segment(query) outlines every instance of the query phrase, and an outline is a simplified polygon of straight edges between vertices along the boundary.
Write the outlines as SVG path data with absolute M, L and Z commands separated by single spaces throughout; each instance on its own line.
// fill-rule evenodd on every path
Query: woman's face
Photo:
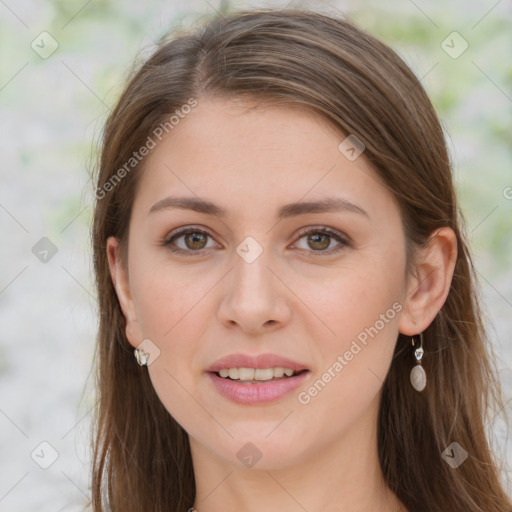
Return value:
M 406 296 L 405 243 L 399 211 L 389 190 L 381 184 L 356 145 L 353 152 L 348 140 L 338 149 L 345 137 L 313 113 L 296 107 L 273 107 L 246 111 L 238 101 L 204 100 L 163 139 L 144 161 L 145 168 L 133 205 L 128 244 L 128 277 L 117 267 L 116 286 L 127 321 L 127 337 L 134 348 L 146 339 L 143 345 L 150 354 L 148 371 L 155 390 L 166 409 L 190 435 L 191 444 L 233 464 L 246 465 L 256 457 L 259 468 L 278 468 L 305 459 L 349 435 L 375 424 L 381 387 L 390 365 L 399 330 L 399 320 Z M 254 381 L 244 382 L 218 376 L 210 369 L 258 368 L 262 371 L 243 370 L 237 375 Z M 116 240 L 109 239 L 109 255 L 113 276 Z M 295 377 L 283 376 L 279 367 L 306 371 Z M 312 205 L 326 201 L 339 202 L 328 210 Z M 225 362 L 215 363 L 234 354 L 250 358 Z M 181 200 L 181 207 L 167 203 L 165 199 Z M 189 233 L 173 235 L 186 227 Z M 204 209 L 206 201 L 216 206 Z

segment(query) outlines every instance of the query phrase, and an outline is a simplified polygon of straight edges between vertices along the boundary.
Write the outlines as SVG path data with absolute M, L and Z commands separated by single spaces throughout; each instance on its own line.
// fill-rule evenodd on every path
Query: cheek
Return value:
M 319 342 L 322 349 L 328 352 L 334 349 L 343 350 L 349 346 L 351 341 L 361 334 L 360 339 L 364 341 L 366 330 L 376 325 L 377 330 L 382 331 L 397 330 L 398 314 L 401 309 L 403 282 L 400 278 L 402 271 L 400 256 L 396 260 L 390 259 L 386 262 L 373 261 L 368 257 L 355 264 L 348 265 L 334 272 L 321 286 L 318 282 L 314 286 L 306 282 L 301 290 L 301 296 L 307 297 L 307 304 L 311 304 L 309 316 L 318 318 L 323 325 Z M 320 329 L 315 332 L 320 334 Z
M 161 259 L 152 261 L 141 253 L 137 261 L 134 257 L 134 265 L 132 289 L 136 306 L 138 321 L 146 337 L 153 337 L 165 345 L 175 337 L 183 337 L 181 331 L 192 329 L 194 324 L 189 319 L 203 315 L 206 302 L 205 298 L 216 281 L 213 274 L 199 275 L 191 268 L 180 268 L 169 264 Z
M 299 390 L 297 400 L 301 412 L 307 417 L 308 435 L 317 435 L 326 442 L 334 440 L 343 432 L 347 431 L 361 419 L 369 414 L 372 407 L 377 407 L 379 394 L 391 363 L 398 334 L 398 319 L 401 305 L 388 290 L 374 288 L 373 293 L 365 292 L 356 286 L 339 300 L 337 308 L 331 311 L 326 321 L 335 332 L 318 340 L 317 348 L 321 356 L 313 379 L 303 388 Z
M 169 413 L 184 429 L 188 431 L 191 425 L 196 423 L 200 424 L 204 423 L 205 417 L 205 409 L 194 397 L 194 392 L 190 380 L 187 355 L 181 352 L 179 345 L 175 344 L 166 347 L 159 358 L 154 363 L 148 367 L 149 375 L 154 389 L 159 399 L 165 408 Z
M 148 370 L 155 392 L 164 406 L 178 423 L 183 426 L 196 422 L 204 422 L 204 410 L 193 397 L 194 389 L 195 367 L 193 363 L 200 348 L 197 340 L 203 339 L 203 334 L 207 319 L 212 317 L 206 310 L 208 306 L 207 294 L 215 283 L 214 275 L 198 277 L 197 273 L 180 271 L 165 263 L 152 261 L 142 253 L 133 258 L 133 271 L 131 275 L 133 294 L 136 305 L 138 321 L 144 337 L 152 340 L 160 351 L 159 356 L 149 365 Z
M 337 279 L 330 280 L 328 285 L 323 287 L 321 293 L 310 294 L 316 312 L 328 329 L 323 329 L 323 335 L 318 338 L 317 349 L 321 354 L 315 382 L 309 388 L 305 388 L 302 403 L 310 403 L 314 408 L 333 407 L 332 412 L 342 423 L 347 417 L 347 407 L 351 408 L 349 416 L 353 418 L 365 410 L 380 390 L 391 362 L 398 334 L 398 321 L 402 306 L 401 302 L 403 257 L 393 252 L 388 256 L 377 258 L 361 258 L 360 263 L 351 265 L 340 272 Z
M 191 424 L 204 424 L 205 409 L 196 398 L 196 390 L 198 370 L 194 362 L 202 349 L 197 341 L 203 338 L 204 326 L 197 318 L 209 318 L 206 314 L 201 314 L 201 305 L 195 295 L 180 294 L 178 289 L 174 289 L 177 295 L 173 298 L 167 292 L 163 292 L 158 299 L 149 301 L 143 315 L 146 332 L 150 333 L 149 337 L 154 340 L 160 350 L 160 356 L 147 368 L 154 390 L 165 408 L 184 429 L 188 430 Z
M 397 299 L 398 295 L 386 289 L 375 288 L 367 292 L 356 287 L 350 291 L 347 287 L 346 292 L 329 311 L 326 305 L 322 310 L 325 314 L 324 319 L 330 330 L 327 335 L 321 336 L 318 340 L 317 347 L 321 355 L 321 363 L 317 371 L 322 380 L 329 383 L 330 387 L 341 402 L 346 401 L 350 402 L 360 400 L 365 388 L 371 393 L 376 391 L 384 379 L 391 362 L 398 334 L 398 320 L 402 305 Z

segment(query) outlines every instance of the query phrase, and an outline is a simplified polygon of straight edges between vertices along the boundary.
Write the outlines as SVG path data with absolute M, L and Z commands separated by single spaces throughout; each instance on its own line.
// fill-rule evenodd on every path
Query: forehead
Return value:
M 347 136 L 318 114 L 297 105 L 259 106 L 236 100 L 203 100 L 161 140 L 146 159 L 136 203 L 154 202 L 171 193 L 180 193 L 202 197 L 223 197 L 228 204 L 240 203 L 256 207 L 304 199 L 312 200 L 336 192 L 366 196 L 386 193 L 363 154 L 353 162 L 346 158 L 338 146 Z
M 331 146 L 330 154 L 336 154 L 337 140 L 343 138 L 342 134 L 317 113 L 297 105 L 268 106 L 235 99 L 208 99 L 199 101 L 197 106 L 166 135 L 160 146 L 166 146 L 176 154 L 182 149 L 190 155 L 191 149 L 197 157 L 208 156 L 216 161 L 221 158 L 224 163 L 230 162 L 240 167 L 240 159 L 251 156 L 253 160 L 269 162 L 278 155 L 280 164 L 297 161 L 305 157 L 318 159 L 318 151 L 325 151 L 327 146 Z

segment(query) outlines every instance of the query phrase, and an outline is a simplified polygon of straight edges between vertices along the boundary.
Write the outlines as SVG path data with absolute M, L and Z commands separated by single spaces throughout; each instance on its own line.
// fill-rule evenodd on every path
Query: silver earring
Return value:
M 423 335 L 424 334 L 420 333 L 419 338 L 419 342 L 415 342 L 414 336 L 412 339 L 412 345 L 414 349 L 414 355 L 416 359 L 416 365 L 412 369 L 410 373 L 410 380 L 413 388 L 419 392 L 423 391 L 426 387 L 427 379 L 426 373 L 421 363 L 422 358 L 424 354 L 423 345 Z
M 134 350 L 135 357 L 137 361 L 137 363 L 141 366 L 147 366 L 149 353 L 145 352 L 142 349 L 136 348 Z

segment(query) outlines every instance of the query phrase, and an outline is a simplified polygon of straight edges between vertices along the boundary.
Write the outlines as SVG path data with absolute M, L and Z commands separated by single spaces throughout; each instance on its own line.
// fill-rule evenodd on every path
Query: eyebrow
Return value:
M 331 197 L 316 201 L 291 203 L 283 206 L 278 210 L 277 218 L 282 219 L 305 214 L 336 212 L 345 211 L 360 214 L 369 218 L 369 214 L 361 207 L 343 198 L 337 197 Z M 149 210 L 148 215 L 160 211 L 172 208 L 184 209 L 206 214 L 213 215 L 223 218 L 227 217 L 227 211 L 223 208 L 209 201 L 194 197 L 166 197 L 153 205 Z

